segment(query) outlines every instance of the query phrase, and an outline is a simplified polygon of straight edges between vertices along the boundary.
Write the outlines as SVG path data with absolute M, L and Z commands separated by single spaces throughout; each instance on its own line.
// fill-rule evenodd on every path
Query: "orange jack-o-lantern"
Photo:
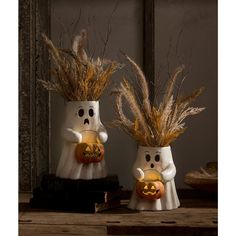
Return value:
M 164 194 L 164 186 L 162 182 L 160 181 L 137 181 L 136 186 L 136 193 L 142 198 L 149 200 L 155 200 L 161 198 Z
M 104 148 L 103 144 L 97 143 L 78 143 L 75 150 L 75 157 L 78 162 L 86 164 L 92 163 L 96 163 L 101 161 L 104 157 Z

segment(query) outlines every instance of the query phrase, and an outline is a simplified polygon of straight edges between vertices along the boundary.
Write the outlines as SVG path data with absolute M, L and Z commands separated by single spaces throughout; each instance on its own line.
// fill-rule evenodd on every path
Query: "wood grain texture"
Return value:
M 36 47 L 35 66 L 35 117 L 35 131 L 36 135 L 35 142 L 35 156 L 37 172 L 37 176 L 35 186 L 39 184 L 43 175 L 48 174 L 49 170 L 50 152 L 50 97 L 49 92 L 42 87 L 38 82 L 39 79 L 49 80 L 50 76 L 50 66 L 49 55 L 48 50 L 43 41 L 42 37 L 42 33 L 47 34 L 50 38 L 50 14 L 51 10 L 50 1 L 46 0 L 42 1 L 38 0 L 36 2 L 36 24 L 35 33 L 36 37 L 35 42 L 36 42 L 35 49 Z
M 114 210 L 111 212 L 92 214 L 82 214 L 58 212 L 25 212 L 20 218 L 20 228 L 23 232 L 27 232 L 33 228 L 37 229 L 37 232 L 43 231 L 45 233 L 51 233 L 54 228 L 60 231 L 59 227 L 67 228 L 71 234 L 82 235 L 92 235 L 91 232 L 95 227 L 98 227 L 98 232 L 104 233 L 103 231 L 106 227 L 108 235 L 174 235 L 217 235 L 217 209 L 200 209 L 192 208 L 194 209 L 180 208 L 172 211 L 154 212 L 136 212 L 127 210 L 124 205 L 122 209 Z M 86 227 L 88 231 L 83 231 Z
M 31 10 L 31 6 L 30 1 L 22 0 L 19 5 L 19 68 L 19 117 L 19 174 L 20 190 L 26 191 L 31 189 L 31 148 L 31 125 L 30 127 L 31 119 L 31 115 L 30 113 L 31 107 L 30 80 L 29 80 L 31 72 L 30 69 L 30 26 L 31 16 L 29 13 Z
M 105 224 L 113 225 L 117 223 L 124 225 L 148 226 L 163 225 L 170 226 L 172 222 L 173 222 L 179 226 L 185 226 L 187 225 L 193 227 L 215 227 L 214 221 L 217 221 L 216 212 L 217 214 L 217 209 L 199 208 L 181 208 L 170 211 L 152 212 L 144 211 L 146 212 L 138 212 L 127 209 L 123 206 L 123 208 L 121 209 L 109 211 L 101 214 L 81 214 L 66 212 L 33 211 L 25 212 L 20 218 L 20 223 L 41 224 L 56 224 L 60 225 L 63 224 L 68 225 L 72 224 L 93 225 L 98 225 Z
M 101 213 L 91 214 L 81 214 L 73 212 L 47 211 L 38 209 L 22 208 L 23 213 L 19 217 L 19 231 L 21 236 L 28 235 L 73 235 L 156 235 L 172 236 L 177 235 L 196 235 L 200 236 L 211 235 L 217 235 L 217 216 L 216 199 L 210 199 L 181 199 L 182 207 L 171 211 L 159 211 L 161 212 L 144 211 L 140 212 L 127 209 L 127 201 L 123 201 L 123 205 L 121 207 Z M 27 196 L 25 195 L 20 198 L 24 203 Z M 209 207 L 205 206 L 208 202 Z M 27 197 L 30 198 L 31 194 Z
M 48 34 L 50 33 L 50 23 L 49 18 L 50 1 L 48 0 L 43 1 L 35 0 L 20 0 L 19 3 L 19 191 L 24 192 L 31 191 L 37 184 L 44 173 L 48 173 L 49 165 L 49 97 L 48 92 L 43 89 L 37 82 L 38 78 L 49 79 L 49 65 L 48 54 L 41 40 L 41 33 L 44 32 Z
M 41 236 L 41 235 L 45 236 L 54 235 L 64 235 L 62 236 L 71 235 L 106 235 L 107 231 L 106 226 L 93 226 L 89 227 L 85 225 L 41 225 L 39 228 L 38 225 L 32 224 L 21 224 L 19 227 L 19 232 L 20 236 Z
M 171 211 L 155 212 L 137 212 L 128 210 L 124 207 L 117 212 L 115 211 L 97 214 L 81 214 L 57 212 L 25 212 L 20 218 L 20 226 L 26 231 L 32 227 L 38 228 L 39 230 L 45 230 L 45 232 L 50 233 L 50 229 L 63 225 L 74 232 L 72 233 L 80 235 L 81 228 L 87 227 L 87 236 L 92 228 L 100 226 L 98 227 L 107 227 L 107 234 L 114 235 L 124 234 L 129 235 L 151 235 L 159 233 L 162 235 L 184 235 L 216 235 L 217 229 L 217 220 L 216 216 L 217 212 L 216 209 L 192 209 L 182 208 Z M 73 231 L 77 229 L 77 233 Z

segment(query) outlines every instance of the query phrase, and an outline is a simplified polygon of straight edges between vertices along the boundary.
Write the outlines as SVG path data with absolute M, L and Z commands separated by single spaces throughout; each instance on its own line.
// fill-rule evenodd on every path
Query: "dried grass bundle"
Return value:
M 53 61 L 54 66 L 52 72 L 54 76 L 54 81 L 48 81 L 40 80 L 41 83 L 47 90 L 56 92 L 66 99 L 68 101 L 97 101 L 100 97 L 108 85 L 112 74 L 122 66 L 119 63 L 98 58 L 96 60 L 87 56 L 85 49 L 84 50 L 87 40 L 87 32 L 83 29 L 80 34 L 75 37 L 72 45 L 72 49 L 63 49 L 57 48 L 49 38 L 44 34 L 42 36 L 44 41 L 47 46 Z
M 149 98 L 149 91 L 147 82 L 143 73 L 135 62 L 126 55 L 127 60 L 131 63 L 133 69 L 141 86 L 142 99 L 140 101 L 134 91 L 134 89 L 128 81 L 124 79 L 120 84 L 120 87 L 113 92 L 116 96 L 116 108 L 118 119 L 114 121 L 115 125 L 120 128 L 135 139 L 140 145 L 149 146 L 153 147 L 158 146 L 162 147 L 167 146 L 175 140 L 178 136 L 184 132 L 186 128 L 184 121 L 188 116 L 196 115 L 206 108 L 199 108 L 191 107 L 190 105 L 203 91 L 203 87 L 193 91 L 189 96 L 183 96 L 179 95 L 175 98 L 174 93 L 174 88 L 177 78 L 184 71 L 184 66 L 181 66 L 176 69 L 169 80 L 166 87 L 165 93 L 161 102 L 157 106 L 151 105 Z M 123 108 L 123 99 L 125 99 L 131 111 L 134 118 L 132 122 L 124 113 Z

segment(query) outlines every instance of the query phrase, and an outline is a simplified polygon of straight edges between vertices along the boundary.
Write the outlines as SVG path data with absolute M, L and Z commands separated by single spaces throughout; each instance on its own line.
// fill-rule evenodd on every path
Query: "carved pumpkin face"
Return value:
M 78 162 L 86 164 L 92 163 L 96 163 L 101 161 L 104 157 L 104 148 L 103 144 L 97 143 L 78 143 L 75 150 L 75 157 Z
M 137 181 L 136 186 L 136 193 L 142 198 L 149 200 L 155 200 L 161 198 L 164 194 L 164 185 L 159 181 L 153 181 L 145 182 Z

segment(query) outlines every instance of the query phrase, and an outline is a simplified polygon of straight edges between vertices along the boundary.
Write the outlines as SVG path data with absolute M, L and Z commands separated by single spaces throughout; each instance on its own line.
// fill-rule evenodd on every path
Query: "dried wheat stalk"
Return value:
M 114 91 L 116 98 L 115 106 L 118 118 L 114 122 L 114 124 L 131 136 L 141 145 L 148 146 L 158 146 L 162 147 L 170 145 L 178 136 L 184 132 L 186 128 L 184 121 L 187 117 L 198 114 L 206 108 L 199 108 L 191 107 L 190 105 L 203 91 L 202 87 L 193 91 L 190 95 L 186 96 L 179 95 L 175 98 L 174 93 L 174 87 L 178 77 L 184 69 L 183 65 L 177 68 L 172 75 L 167 84 L 164 96 L 161 102 L 157 106 L 151 105 L 149 98 L 149 90 L 147 81 L 142 71 L 139 67 L 133 60 L 126 56 L 127 59 L 131 64 L 141 87 L 142 98 L 140 102 L 132 86 L 127 80 L 123 79 L 118 89 Z M 133 122 L 124 113 L 122 99 L 125 99 L 133 115 Z
M 101 96 L 108 85 L 109 84 L 111 75 L 118 69 L 122 66 L 118 63 L 113 61 L 89 58 L 86 53 L 85 48 L 84 50 L 87 40 L 87 32 L 83 29 L 80 34 L 75 37 L 72 45 L 72 49 L 63 49 L 57 48 L 49 38 L 44 34 L 42 36 L 45 43 L 50 53 L 54 66 L 52 72 L 54 76 L 53 80 L 49 81 L 39 80 L 43 87 L 50 91 L 53 91 L 59 94 L 63 97 L 68 101 L 97 101 Z

